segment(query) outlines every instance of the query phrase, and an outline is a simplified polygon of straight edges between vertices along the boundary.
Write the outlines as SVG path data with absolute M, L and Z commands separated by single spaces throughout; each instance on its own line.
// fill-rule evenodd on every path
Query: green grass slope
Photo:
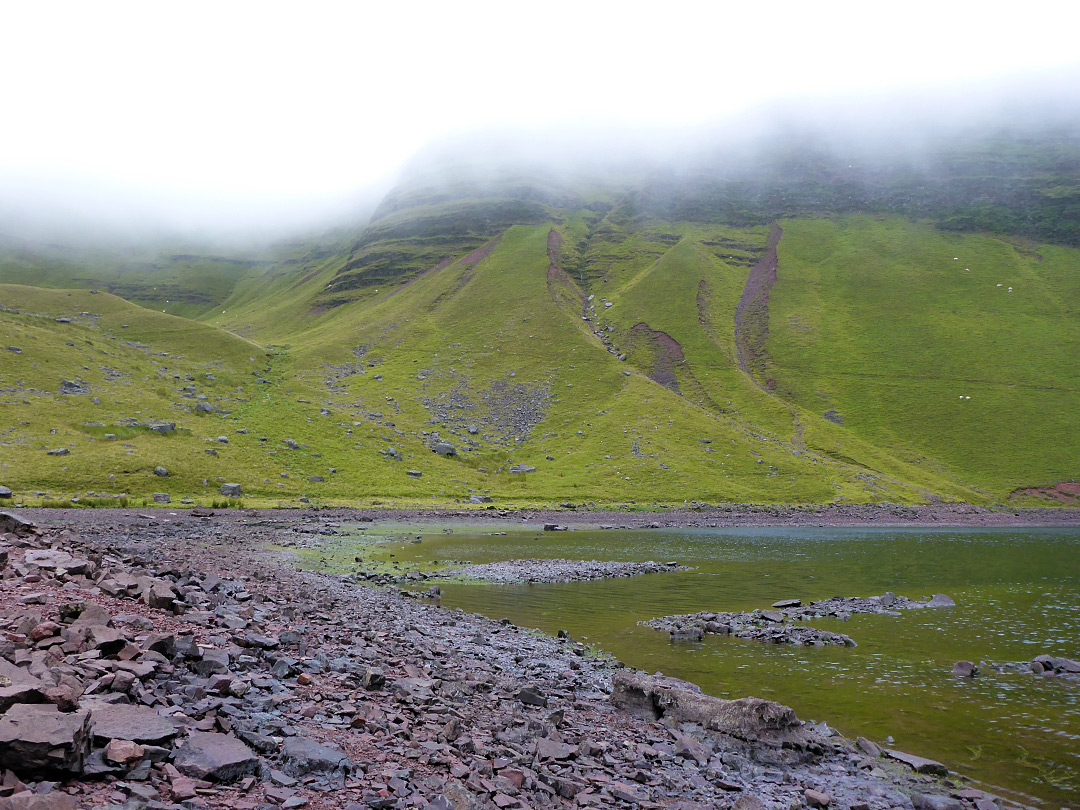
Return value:
M 859 216 L 836 220 L 787 220 L 779 248 L 781 269 L 770 300 L 769 374 L 777 380 L 779 394 L 807 411 L 842 420 L 844 431 L 920 466 L 942 469 L 998 498 L 1018 488 L 1080 478 L 1080 436 L 1075 417 L 1080 388 L 1080 250 L 1034 245 L 985 236 L 946 233 L 902 219 Z
M 195 497 L 216 495 L 222 480 L 244 475 L 250 460 L 223 452 L 216 457 L 209 454 L 221 432 L 220 415 L 241 403 L 268 361 L 261 347 L 232 334 L 185 319 L 148 310 L 108 294 L 0 285 L 0 332 L 3 342 L 0 370 L 0 477 L 6 486 L 24 493 L 40 492 L 56 497 L 111 498 L 126 494 L 144 497 L 156 492 Z M 149 424 L 175 422 L 178 431 L 163 435 L 148 429 Z M 152 475 L 156 466 L 164 466 L 171 474 L 164 478 Z M 67 455 L 48 455 L 49 450 L 67 449 Z M 214 410 L 208 414 L 198 410 L 199 402 Z
M 818 150 L 765 151 L 743 167 L 694 155 L 692 179 L 652 168 L 621 176 L 612 166 L 587 175 L 454 164 L 447 171 L 420 171 L 388 196 L 360 237 L 344 231 L 236 255 L 171 252 L 155 261 L 128 251 L 22 257 L 17 244 L 0 245 L 0 282 L 14 278 L 39 286 L 0 285 L 0 403 L 0 481 L 22 499 L 166 494 L 175 499 L 216 500 L 222 482 L 241 483 L 248 504 L 357 503 L 633 504 L 733 501 L 780 503 L 957 500 L 991 503 L 1029 497 L 1032 489 L 1080 479 L 1080 435 L 1074 416 L 1080 377 L 1080 251 L 1071 247 L 1073 140 L 1014 142 L 996 136 L 947 154 L 950 170 L 929 186 L 899 161 L 871 164 Z M 1015 233 L 1049 233 L 1055 246 L 971 231 L 995 222 Z M 948 219 L 982 196 L 1011 214 Z M 164 436 L 145 428 L 155 420 L 176 421 L 177 431 Z M 782 226 L 775 283 L 771 282 L 775 224 Z M 444 440 L 456 448 L 450 457 L 432 451 Z M 1025 208 L 1032 193 L 1051 201 Z
M 275 370 L 283 382 L 265 388 L 225 420 L 268 437 L 265 460 L 281 480 L 266 495 L 289 493 L 291 481 L 319 476 L 326 481 L 308 481 L 304 495 L 330 501 L 391 496 L 413 501 L 487 495 L 520 503 L 574 502 L 799 501 L 919 497 L 917 487 L 884 480 L 868 481 L 862 470 L 821 456 L 795 453 L 785 435 L 765 435 L 735 415 L 709 408 L 653 381 L 644 370 L 621 362 L 552 295 L 548 250 L 550 226 L 516 226 L 475 253 L 379 298 L 333 309 L 312 319 L 311 329 L 293 335 Z M 457 455 L 446 459 L 430 450 L 436 436 L 455 445 Z M 696 315 L 697 280 L 689 288 L 689 305 Z M 535 472 L 511 473 L 515 464 L 537 468 Z M 291 438 L 300 449 L 287 449 Z

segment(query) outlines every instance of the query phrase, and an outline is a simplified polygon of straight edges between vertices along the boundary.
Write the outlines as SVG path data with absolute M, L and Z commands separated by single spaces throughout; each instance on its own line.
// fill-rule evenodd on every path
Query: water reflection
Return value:
M 695 567 L 695 571 L 580 584 L 515 586 L 444 585 L 442 603 L 554 633 L 561 628 L 587 639 L 632 665 L 694 681 L 713 694 L 731 697 L 753 694 L 790 704 L 805 719 L 827 720 L 844 732 L 882 740 L 891 735 L 898 746 L 942 760 L 969 776 L 1037 798 L 1048 807 L 1080 801 L 1080 684 L 984 670 L 975 680 L 951 677 L 951 664 L 958 659 L 993 662 L 1028 661 L 1041 652 L 1080 659 L 1080 530 L 949 530 L 929 531 L 805 529 L 718 531 L 576 531 L 556 534 L 517 530 L 498 537 L 456 530 L 453 535 L 428 534 L 420 544 L 393 545 L 397 560 L 420 562 L 453 559 L 482 563 L 518 558 L 673 560 Z M 667 614 L 755 609 L 784 598 L 812 599 L 879 594 L 887 590 L 913 597 L 946 592 L 958 602 L 955 609 L 904 611 L 900 617 L 869 615 L 815 621 L 815 626 L 853 636 L 858 648 L 805 648 L 709 637 L 700 645 L 669 644 L 664 634 L 638 626 L 637 621 Z

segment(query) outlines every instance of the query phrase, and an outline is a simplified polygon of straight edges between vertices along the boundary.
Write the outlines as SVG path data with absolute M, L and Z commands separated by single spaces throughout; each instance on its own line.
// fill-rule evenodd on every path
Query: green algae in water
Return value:
M 792 705 L 801 718 L 829 722 L 848 736 L 863 735 L 882 742 L 892 735 L 898 748 L 941 760 L 959 773 L 1048 808 L 1080 803 L 1080 682 L 994 672 L 987 664 L 975 679 L 954 678 L 949 672 L 956 659 L 999 663 L 1029 661 L 1042 652 L 1080 660 L 1080 531 L 1053 529 L 998 530 L 790 529 L 541 532 L 511 527 L 505 537 L 456 525 L 451 535 L 432 527 L 367 530 L 363 554 L 364 564 L 353 563 L 348 539 L 332 544 L 326 566 L 335 570 L 373 570 L 375 562 L 432 569 L 433 561 L 458 560 L 480 563 L 526 558 L 622 560 L 675 560 L 696 570 L 586 583 L 539 585 L 442 584 L 442 604 L 552 632 L 564 628 L 633 666 L 693 681 L 711 694 L 734 698 L 751 694 Z M 887 590 L 915 598 L 942 592 L 955 598 L 957 607 L 814 621 L 815 626 L 851 635 L 860 646 L 813 648 L 713 637 L 700 644 L 670 643 L 666 634 L 637 625 L 640 620 L 682 612 L 753 610 L 785 598 L 818 599 L 834 596 L 870 596 Z

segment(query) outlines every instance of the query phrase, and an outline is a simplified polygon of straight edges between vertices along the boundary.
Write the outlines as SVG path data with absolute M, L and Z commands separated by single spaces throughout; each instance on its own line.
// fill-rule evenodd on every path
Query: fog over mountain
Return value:
M 918 137 L 916 133 L 964 124 L 1032 95 L 1068 111 L 1080 64 L 1065 23 L 1076 12 L 1063 2 L 1003 18 L 964 7 L 912 3 L 897 11 L 841 2 L 822 10 L 782 3 L 767 14 L 700 3 L 640 12 L 615 3 L 552 4 L 541 15 L 492 3 L 379 10 L 323 3 L 303 13 L 261 3 L 193 4 L 183 14 L 135 3 L 113 3 L 91 9 L 74 3 L 57 9 L 15 5 L 0 12 L 0 23 L 13 34 L 0 57 L 7 83 L 9 122 L 0 132 L 0 206 L 7 231 L 82 222 L 87 231 L 147 229 L 160 233 L 278 232 L 359 218 L 369 199 L 390 188 L 400 169 L 431 145 L 474 139 L 477 152 L 485 153 L 487 132 L 513 132 L 523 156 L 534 159 L 552 150 L 586 168 L 597 160 L 638 164 L 700 152 L 716 139 L 753 140 L 751 121 L 787 121 L 789 126 Z

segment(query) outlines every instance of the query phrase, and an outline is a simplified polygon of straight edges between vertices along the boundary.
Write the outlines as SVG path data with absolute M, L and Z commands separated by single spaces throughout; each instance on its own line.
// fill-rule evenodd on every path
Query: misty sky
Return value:
M 631 128 L 684 129 L 781 99 L 875 94 L 963 83 L 992 87 L 1020 74 L 1075 69 L 1080 61 L 1074 38 L 1080 18 L 1076 2 L 1004 3 L 981 2 L 707 3 L 652 2 L 440 3 L 105 2 L 5 3 L 0 11 L 0 72 L 4 87 L 0 150 L 0 201 L 40 201 L 57 213 L 83 210 L 117 218 L 159 217 L 183 226 L 304 219 L 354 199 L 363 188 L 389 181 L 402 163 L 433 138 L 496 127 L 548 128 L 565 122 Z

